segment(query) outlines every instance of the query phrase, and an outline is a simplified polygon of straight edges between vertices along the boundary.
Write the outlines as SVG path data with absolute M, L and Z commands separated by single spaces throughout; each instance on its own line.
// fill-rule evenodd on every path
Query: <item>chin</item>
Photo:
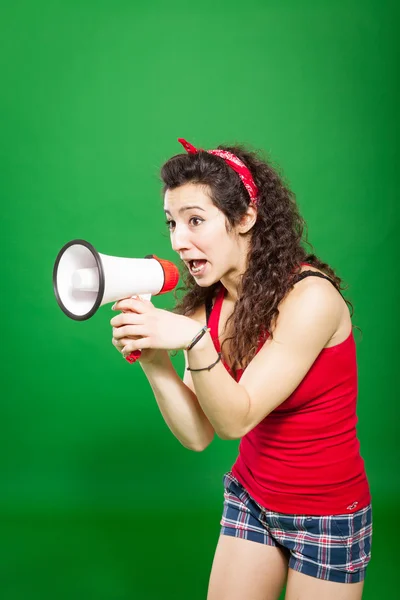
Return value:
M 202 280 L 198 280 L 194 279 L 194 280 L 198 286 L 204 288 L 209 287 L 213 284 L 211 282 L 211 284 Z
M 201 280 L 197 281 L 196 282 L 199 287 L 206 288 L 210 287 L 218 283 L 220 283 L 220 279 L 216 279 L 218 280 L 210 280 L 206 282 L 205 280 Z

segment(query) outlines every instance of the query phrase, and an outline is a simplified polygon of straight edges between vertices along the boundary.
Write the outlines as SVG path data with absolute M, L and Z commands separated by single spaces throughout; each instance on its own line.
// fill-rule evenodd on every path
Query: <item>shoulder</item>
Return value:
M 310 299 L 315 298 L 315 301 L 322 300 L 342 303 L 342 297 L 338 290 L 332 282 L 324 277 L 307 276 L 299 281 L 297 281 L 287 295 L 284 300 L 288 298 L 296 299 L 305 298 Z M 311 269 L 307 268 L 302 270 L 301 273 L 307 271 L 311 271 L 325 275 L 325 274 L 315 268 Z
M 281 336 L 286 339 L 296 337 L 307 332 L 310 337 L 310 342 L 314 338 L 317 345 L 328 343 L 338 330 L 343 316 L 344 305 L 342 296 L 329 280 L 319 277 L 311 276 L 303 279 L 295 284 L 279 305 L 279 313 L 273 328 L 273 337 Z
M 299 311 L 303 314 L 309 314 L 311 318 L 315 314 L 319 314 L 331 317 L 329 320 L 333 319 L 341 313 L 343 305 L 343 298 L 334 285 L 328 280 L 324 278 L 312 276 L 308 276 L 295 283 L 293 287 L 281 302 L 279 306 L 279 313 L 290 313 Z

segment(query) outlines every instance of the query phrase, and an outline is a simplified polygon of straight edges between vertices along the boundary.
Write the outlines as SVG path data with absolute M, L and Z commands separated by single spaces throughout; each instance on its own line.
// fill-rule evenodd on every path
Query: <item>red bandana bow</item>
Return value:
M 227 151 L 218 149 L 214 150 L 208 150 L 207 152 L 223 159 L 230 168 L 237 172 L 249 194 L 251 202 L 257 205 L 258 197 L 258 189 L 254 181 L 250 171 L 242 161 L 235 155 Z M 182 138 L 178 138 L 178 140 L 189 154 L 194 154 L 198 152 L 198 149 Z

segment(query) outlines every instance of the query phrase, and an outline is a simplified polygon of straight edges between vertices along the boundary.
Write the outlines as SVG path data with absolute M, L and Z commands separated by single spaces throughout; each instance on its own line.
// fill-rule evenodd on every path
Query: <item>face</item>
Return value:
M 234 228 L 231 232 L 227 232 L 225 215 L 213 204 L 205 186 L 189 183 L 172 190 L 167 190 L 164 201 L 164 208 L 170 232 L 172 247 L 185 262 L 192 275 L 200 287 L 207 287 L 220 280 L 228 289 L 235 285 L 240 272 L 244 272 L 247 254 L 248 242 L 240 234 L 240 228 Z M 193 260 L 200 261 L 193 265 Z

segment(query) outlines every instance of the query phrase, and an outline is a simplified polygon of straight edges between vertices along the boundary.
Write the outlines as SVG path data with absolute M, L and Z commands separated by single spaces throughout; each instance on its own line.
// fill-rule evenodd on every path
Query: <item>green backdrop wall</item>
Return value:
M 359 436 L 373 495 L 375 536 L 364 598 L 392 598 L 394 593 L 395 513 L 399 501 L 398 404 L 398 301 L 397 252 L 399 217 L 397 190 L 399 154 L 397 9 L 394 2 L 372 0 L 327 2 L 316 0 L 277 2 L 270 0 L 189 3 L 175 2 L 24 0 L 1 8 L 1 144 L 2 362 L 0 460 L 0 594 L 3 600 L 57 598 L 61 600 L 204 599 L 222 510 L 222 476 L 236 458 L 237 442 L 216 441 L 201 454 L 185 450 L 165 426 L 140 365 L 129 366 L 111 345 L 110 306 L 104 306 L 88 322 L 72 322 L 58 309 L 52 289 L 52 268 L 59 249 L 72 238 L 88 239 L 101 253 L 140 258 L 151 252 L 176 262 L 164 223 L 158 171 L 164 160 L 181 150 L 176 139 L 181 135 L 202 148 L 237 140 L 265 150 L 282 167 L 309 225 L 309 237 L 319 255 L 349 284 L 347 295 L 355 306 L 354 324 L 362 328 L 363 336 L 356 334 L 359 363 Z M 154 298 L 156 307 L 173 308 L 172 294 Z M 183 371 L 183 355 L 172 359 L 180 375 Z

